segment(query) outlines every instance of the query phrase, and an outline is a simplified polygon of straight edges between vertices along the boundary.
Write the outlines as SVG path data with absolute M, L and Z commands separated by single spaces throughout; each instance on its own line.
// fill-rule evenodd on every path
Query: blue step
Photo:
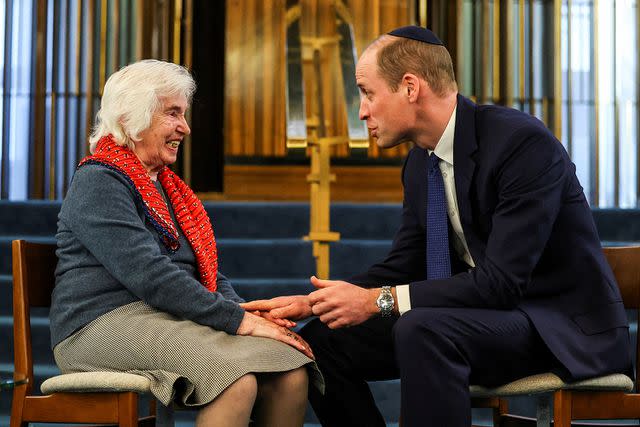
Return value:
M 238 278 L 291 277 L 295 278 L 308 277 L 315 273 L 315 260 L 312 254 L 312 243 L 301 239 L 286 239 L 217 239 L 220 271 L 231 279 Z M 332 277 L 343 278 L 361 272 L 373 263 L 382 260 L 388 251 L 391 242 L 387 240 L 366 240 L 344 239 L 338 242 L 332 243 L 330 247 Z M 55 243 L 55 238 L 48 236 L 0 236 L 0 275 L 11 275 L 11 240 L 25 238 L 32 241 Z
M 235 202 L 208 202 L 204 204 L 211 217 L 220 252 L 220 268 L 231 280 L 239 294 L 247 300 L 268 298 L 278 295 L 309 293 L 312 289 L 307 278 L 315 272 L 315 261 L 312 255 L 312 243 L 302 240 L 309 230 L 309 207 L 307 203 Z M 331 244 L 331 278 L 345 278 L 362 271 L 386 256 L 395 232 L 400 224 L 401 204 L 373 204 L 337 203 L 331 205 L 331 230 L 341 233 L 341 240 Z M 13 361 L 11 303 L 12 299 L 10 241 L 15 238 L 53 243 L 60 202 L 39 201 L 19 202 L 0 201 L 0 342 L 8 343 L 0 348 L 0 378 L 10 378 Z M 640 210 L 594 209 L 593 216 L 603 243 L 607 245 L 637 244 L 640 240 Z M 56 372 L 49 344 L 47 311 L 34 311 L 33 329 L 34 353 L 36 364 L 37 388 L 43 378 Z M 389 425 L 397 425 L 399 413 L 399 381 L 371 382 L 372 391 Z M 529 398 L 510 399 L 510 412 L 531 417 L 535 412 L 535 402 Z M 7 425 L 10 403 L 10 393 L 3 392 L 0 399 L 0 425 Z M 178 427 L 193 425 L 196 411 L 182 411 L 177 413 Z M 490 412 L 486 410 L 474 410 L 474 425 L 490 425 Z M 634 313 L 630 312 L 632 344 L 636 343 L 637 321 Z M 309 410 L 305 426 L 318 426 L 316 417 Z
M 288 238 L 301 237 L 309 233 L 309 203 L 285 202 L 205 202 L 204 205 L 211 219 L 216 236 L 220 238 Z M 345 238 L 369 238 L 374 239 L 391 238 L 399 223 L 401 208 L 399 204 L 371 204 L 337 203 L 331 206 L 331 230 L 341 232 Z M 0 234 L 54 236 L 57 226 L 57 215 L 61 205 L 59 201 L 39 201 L 15 202 L 0 200 Z

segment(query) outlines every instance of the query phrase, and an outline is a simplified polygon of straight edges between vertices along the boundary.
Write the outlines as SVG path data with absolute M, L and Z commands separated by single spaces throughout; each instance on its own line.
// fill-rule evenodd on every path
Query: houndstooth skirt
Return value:
M 141 300 L 118 308 L 101 316 L 58 344 L 54 349 L 55 360 L 63 373 L 91 371 L 115 371 L 132 373 L 147 377 L 151 382 L 151 391 L 164 406 L 172 402 L 185 406 L 199 406 L 210 402 L 236 380 L 248 373 L 281 372 L 292 370 L 307 365 L 310 383 L 323 390 L 323 379 L 314 361 L 287 344 L 267 338 L 232 335 L 156 310 Z

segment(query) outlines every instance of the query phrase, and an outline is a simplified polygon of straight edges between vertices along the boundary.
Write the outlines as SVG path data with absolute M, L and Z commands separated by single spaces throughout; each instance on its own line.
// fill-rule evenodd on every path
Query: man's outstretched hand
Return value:
M 309 301 L 309 296 L 305 295 L 295 295 L 293 296 L 283 296 L 274 298 L 267 300 L 257 300 L 240 304 L 246 311 L 253 312 L 258 311 L 262 313 L 267 313 L 272 319 L 280 319 L 299 320 L 307 318 L 313 315 Z
M 309 294 L 308 298 L 314 315 L 319 316 L 320 320 L 332 329 L 357 325 L 380 312 L 375 303 L 381 289 L 366 289 L 344 281 L 324 280 L 311 276 L 311 282 L 317 290 Z
M 283 296 L 267 300 L 257 300 L 239 304 L 247 311 L 269 320 L 281 326 L 290 327 L 296 326 L 294 320 L 301 320 L 315 315 L 331 329 L 357 325 L 367 320 L 380 312 L 375 303 L 381 289 L 366 289 L 344 281 L 324 280 L 312 276 L 310 280 L 312 284 L 317 290 L 307 295 Z

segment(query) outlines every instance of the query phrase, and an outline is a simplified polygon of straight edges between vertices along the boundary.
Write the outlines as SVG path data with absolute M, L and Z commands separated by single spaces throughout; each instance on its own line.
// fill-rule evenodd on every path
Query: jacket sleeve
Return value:
M 168 256 L 162 254 L 159 247 L 151 233 L 146 227 L 136 206 L 134 193 L 123 176 L 105 167 L 88 165 L 77 171 L 60 214 L 60 220 L 65 222 L 73 234 L 114 278 L 139 299 L 160 310 L 231 334 L 235 333 L 245 313 L 236 302 L 228 300 L 219 292 L 209 292 L 195 279 L 175 265 Z
M 224 296 L 225 299 L 239 303 L 245 302 L 245 300 L 238 295 L 232 285 L 230 281 L 226 276 L 219 272 L 218 271 L 217 278 L 217 291 Z

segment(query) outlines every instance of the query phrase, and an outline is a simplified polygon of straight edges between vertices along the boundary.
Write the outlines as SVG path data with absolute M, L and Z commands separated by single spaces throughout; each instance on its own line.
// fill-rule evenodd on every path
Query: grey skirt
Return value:
M 323 381 L 315 362 L 291 346 L 272 339 L 258 337 L 231 335 L 157 310 L 140 301 L 120 307 L 101 316 L 58 344 L 54 349 L 55 361 L 63 373 L 91 371 L 115 371 L 133 373 L 147 377 L 151 382 L 151 391 L 159 401 L 166 405 L 172 402 L 185 406 L 199 406 L 210 402 L 236 380 L 249 373 L 284 372 L 307 365 L 311 383 L 323 390 Z

